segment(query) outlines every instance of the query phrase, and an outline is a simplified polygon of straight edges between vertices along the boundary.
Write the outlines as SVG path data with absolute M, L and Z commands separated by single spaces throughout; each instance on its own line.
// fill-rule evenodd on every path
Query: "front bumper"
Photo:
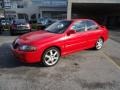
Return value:
M 30 52 L 21 51 L 13 48 L 12 44 L 11 47 L 11 49 L 13 53 L 13 54 L 16 58 L 22 62 L 27 63 L 34 63 L 41 62 L 41 55 L 38 51 Z

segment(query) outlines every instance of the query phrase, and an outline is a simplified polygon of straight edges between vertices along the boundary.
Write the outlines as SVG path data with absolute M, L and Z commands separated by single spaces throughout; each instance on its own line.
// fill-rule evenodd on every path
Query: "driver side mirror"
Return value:
M 75 34 L 77 32 L 74 30 L 69 30 L 67 33 L 68 36 L 72 35 L 70 34 Z

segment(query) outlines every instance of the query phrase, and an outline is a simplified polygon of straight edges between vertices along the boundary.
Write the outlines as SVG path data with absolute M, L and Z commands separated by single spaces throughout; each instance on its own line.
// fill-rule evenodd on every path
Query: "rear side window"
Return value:
M 87 20 L 86 23 L 87 28 L 88 32 L 90 30 L 97 30 L 99 28 L 97 24 L 91 20 Z
M 85 31 L 85 22 L 81 21 L 77 22 L 72 26 L 73 31 L 74 30 L 76 30 L 76 32 L 80 32 Z

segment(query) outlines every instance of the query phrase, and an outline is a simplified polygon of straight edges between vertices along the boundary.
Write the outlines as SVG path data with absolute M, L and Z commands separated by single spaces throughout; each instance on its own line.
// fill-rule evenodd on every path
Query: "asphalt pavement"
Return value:
M 5 32 L 4 34 L 0 36 L 0 90 L 120 90 L 120 66 L 119 68 L 120 62 L 120 44 L 118 41 L 111 39 L 108 40 L 100 51 L 90 50 L 86 50 L 76 53 L 70 55 L 65 57 L 62 57 L 57 65 L 53 67 L 44 67 L 38 63 L 36 64 L 25 64 L 20 62 L 14 58 L 12 54 L 10 49 L 10 45 L 12 42 L 17 36 L 11 36 L 7 33 Z

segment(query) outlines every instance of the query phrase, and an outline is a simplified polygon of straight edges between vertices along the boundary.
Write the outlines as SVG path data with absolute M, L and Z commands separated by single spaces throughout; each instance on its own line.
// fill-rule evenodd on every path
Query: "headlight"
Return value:
M 29 51 L 27 52 L 32 51 L 36 51 L 37 49 L 37 48 L 33 46 L 23 45 L 19 47 L 19 50 L 22 51 Z
M 16 38 L 13 42 L 13 44 L 15 44 L 19 42 L 19 38 Z
M 26 26 L 29 30 L 30 28 L 30 24 L 27 24 Z

